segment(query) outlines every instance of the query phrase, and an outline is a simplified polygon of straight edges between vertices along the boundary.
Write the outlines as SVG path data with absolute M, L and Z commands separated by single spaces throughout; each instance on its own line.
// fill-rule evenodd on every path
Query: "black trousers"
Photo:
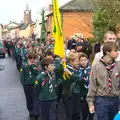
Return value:
M 63 94 L 63 102 L 66 114 L 66 116 L 67 120 L 72 120 L 73 110 L 73 96 L 64 96 Z
M 34 92 L 34 84 L 25 84 L 24 86 L 23 84 L 24 91 L 26 98 L 26 100 L 27 108 L 30 114 L 33 114 L 33 107 L 34 97 L 33 99 L 34 95 L 33 96 Z
M 86 99 L 86 97 L 81 97 L 77 95 L 75 95 L 68 97 L 64 97 L 63 100 L 65 107 L 66 114 L 67 120 L 93 120 L 94 115 L 89 113 L 89 110 L 88 105 Z
M 40 116 L 40 102 L 38 98 L 38 96 L 34 88 L 34 99 L 33 108 L 33 112 L 35 116 Z
M 11 49 L 9 48 L 7 48 L 8 52 L 8 56 L 11 57 Z
M 77 95 L 73 95 L 73 113 L 72 120 L 78 120 L 82 119 L 83 120 L 93 120 L 94 114 L 90 114 L 89 111 L 88 104 L 86 100 L 86 97 L 82 97 Z
M 56 120 L 57 118 L 57 100 L 52 100 L 48 101 L 40 101 L 40 120 Z
M 22 57 L 19 55 L 17 55 L 16 58 L 16 66 L 18 69 L 19 71 L 22 66 Z

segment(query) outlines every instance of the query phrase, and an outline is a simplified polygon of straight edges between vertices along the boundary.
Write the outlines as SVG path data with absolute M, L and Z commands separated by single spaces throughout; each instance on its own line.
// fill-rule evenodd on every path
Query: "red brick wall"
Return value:
M 84 38 L 93 37 L 92 33 L 91 35 L 92 29 L 92 13 L 88 12 L 64 12 L 63 19 L 63 27 L 64 25 L 63 29 L 65 38 L 67 36 L 71 36 L 75 33 L 83 33 L 83 36 Z
M 83 37 L 86 38 L 93 37 L 92 32 L 92 13 L 88 12 L 64 12 L 63 17 L 63 29 L 64 37 L 69 37 L 75 34 L 76 33 L 83 33 Z M 52 28 L 52 16 L 49 16 L 47 22 L 47 30 L 50 30 L 51 32 Z
M 46 28 L 47 26 L 47 31 L 52 31 L 52 16 L 49 16 L 47 19 Z

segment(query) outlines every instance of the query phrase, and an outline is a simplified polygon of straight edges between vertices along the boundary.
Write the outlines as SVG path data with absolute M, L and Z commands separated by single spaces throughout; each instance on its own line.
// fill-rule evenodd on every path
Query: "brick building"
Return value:
M 30 11 L 28 6 L 27 4 L 26 9 L 24 12 L 24 23 L 28 23 L 31 22 L 31 9 Z
M 79 34 L 83 35 L 84 38 L 88 38 L 93 37 L 92 32 L 92 13 L 93 15 L 92 11 L 95 7 L 94 6 L 90 0 L 73 0 L 60 7 L 62 23 L 63 25 L 63 31 L 64 37 L 69 37 L 75 34 L 75 33 L 79 33 Z M 52 30 L 52 18 L 53 14 L 51 11 L 50 14 L 47 15 L 47 30 L 50 31 Z M 50 8 L 49 8 L 50 10 L 52 9 Z M 50 7 L 52 7 L 51 5 Z

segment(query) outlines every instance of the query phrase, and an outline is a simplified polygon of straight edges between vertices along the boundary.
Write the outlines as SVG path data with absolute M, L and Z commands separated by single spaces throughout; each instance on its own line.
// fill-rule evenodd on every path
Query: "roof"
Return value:
M 47 16 L 52 15 L 53 12 L 51 11 L 49 12 L 48 12 L 44 15 Z
M 18 27 L 21 23 L 18 23 L 14 21 L 8 24 L 7 25 L 7 26 L 13 23 L 14 25 L 15 23 Z
M 20 30 L 25 30 L 28 26 L 30 23 L 24 23 L 20 26 Z
M 28 26 L 29 25 L 35 25 L 35 22 L 32 21 L 28 23 L 21 23 L 23 24 L 19 26 L 20 31 L 21 30 L 25 30 Z
M 46 22 L 47 20 L 46 16 L 44 21 Z M 42 20 L 38 23 L 41 24 L 42 24 Z
M 31 25 L 35 25 L 37 23 L 32 21 L 30 24 Z
M 61 11 L 91 11 L 95 9 L 95 4 L 93 4 L 92 0 L 72 0 L 68 2 L 62 6 L 60 8 Z M 50 12 L 45 16 L 51 16 L 53 13 L 54 12 Z
M 95 5 L 93 4 L 92 0 L 72 0 L 68 2 L 59 8 L 61 9 L 59 10 L 66 11 L 90 11 L 94 9 L 95 9 Z
M 6 29 L 9 31 L 10 31 L 14 29 L 19 28 L 23 25 L 23 23 L 19 23 L 19 25 L 15 27 L 12 27 Z

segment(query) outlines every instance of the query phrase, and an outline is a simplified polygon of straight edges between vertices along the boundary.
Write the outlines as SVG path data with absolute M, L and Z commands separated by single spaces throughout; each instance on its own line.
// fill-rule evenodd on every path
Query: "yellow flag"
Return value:
M 63 33 L 61 20 L 61 16 L 58 4 L 58 0 L 52 0 L 53 7 L 53 11 L 52 26 L 52 34 L 55 40 L 54 54 L 57 55 L 62 58 L 65 58 L 64 43 Z M 65 80 L 70 78 L 71 77 L 67 74 L 69 73 L 64 72 L 63 77 Z M 64 69 L 66 67 L 66 63 L 64 63 Z
M 62 58 L 66 57 L 65 56 L 64 47 L 64 41 L 62 27 L 61 21 L 61 17 L 59 8 L 58 4 L 58 0 L 52 0 L 53 8 L 53 18 L 52 23 L 53 21 L 52 25 L 53 29 L 52 27 L 52 33 L 55 40 L 54 54 L 60 56 Z

